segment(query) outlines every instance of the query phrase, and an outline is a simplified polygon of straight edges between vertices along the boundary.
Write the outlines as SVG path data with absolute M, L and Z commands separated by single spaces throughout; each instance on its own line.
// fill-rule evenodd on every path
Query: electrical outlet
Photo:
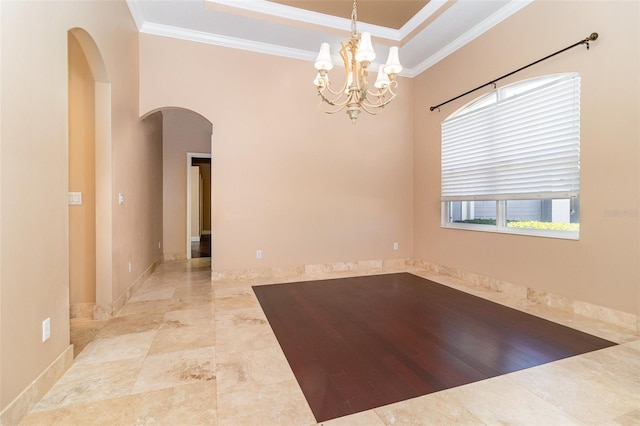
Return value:
M 158 242 L 158 248 L 161 249 L 161 242 Z
M 256 253 L 256 259 L 261 259 L 262 257 L 262 250 L 257 250 Z
M 132 263 L 130 260 L 128 263 L 128 272 L 132 272 L 133 266 L 132 268 Z
M 50 318 L 46 318 L 42 323 L 42 342 L 43 342 L 47 341 L 50 337 L 51 333 L 51 327 Z
M 393 244 L 393 250 L 398 250 L 398 244 L 399 243 L 395 242 Z
M 119 193 L 118 196 L 118 203 L 121 205 L 125 204 L 124 203 L 124 195 L 123 193 Z

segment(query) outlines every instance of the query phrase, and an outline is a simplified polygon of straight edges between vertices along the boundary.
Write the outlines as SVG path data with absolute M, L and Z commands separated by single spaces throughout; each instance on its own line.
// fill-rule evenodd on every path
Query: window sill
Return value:
M 554 231 L 534 229 L 518 228 L 502 228 L 491 225 L 465 224 L 458 223 L 448 223 L 440 226 L 441 228 L 448 229 L 454 229 L 472 231 L 488 232 L 492 233 L 539 237 L 560 239 L 573 240 L 579 240 L 579 232 L 567 231 Z

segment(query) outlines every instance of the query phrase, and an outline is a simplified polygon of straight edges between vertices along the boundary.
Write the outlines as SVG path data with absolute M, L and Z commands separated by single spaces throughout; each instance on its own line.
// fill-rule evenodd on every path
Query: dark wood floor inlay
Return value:
M 319 422 L 549 362 L 614 345 L 608 341 L 468 294 L 408 273 L 382 275 L 258 286 L 253 288 L 313 412 Z

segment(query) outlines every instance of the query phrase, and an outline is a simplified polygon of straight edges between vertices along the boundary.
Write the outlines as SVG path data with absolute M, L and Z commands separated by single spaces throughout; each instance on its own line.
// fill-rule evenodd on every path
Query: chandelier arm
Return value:
M 391 94 L 393 95 L 367 96 L 361 103 L 365 103 L 369 106 L 375 106 L 385 104 L 395 98 L 395 95 Z
M 325 109 L 320 108 L 321 112 L 325 113 L 326 114 L 331 115 L 344 111 L 345 108 L 344 107 L 334 111 L 323 110 Z
M 371 114 L 374 114 L 368 110 L 371 109 L 380 110 L 377 112 L 381 112 L 393 99 L 394 98 L 390 98 L 381 103 L 371 104 L 367 102 L 362 102 L 360 105 L 363 109 Z
M 339 97 L 334 99 L 330 99 L 320 90 L 318 90 L 318 93 L 321 98 L 321 102 L 323 102 L 329 105 L 334 106 L 342 107 L 346 106 L 349 101 L 350 97 L 348 95 L 346 99 L 342 100 L 342 96 Z
M 378 98 L 384 97 L 388 97 L 389 101 L 393 99 L 397 96 L 397 93 L 393 91 L 392 87 L 388 86 L 387 88 L 381 91 L 379 91 L 375 93 L 369 93 L 367 97 L 367 102 L 372 102 L 370 95 L 371 96 Z
M 370 105 L 377 105 L 381 103 L 386 98 L 386 94 L 384 92 L 382 93 L 367 93 L 365 97 L 362 100 L 363 104 L 365 102 L 369 104 Z M 393 96 L 390 97 L 393 98 Z
M 390 87 L 390 86 L 386 85 L 383 89 L 379 89 L 375 92 L 368 91 L 368 95 L 376 97 L 386 96 L 388 94 L 392 94 L 390 95 L 395 96 L 395 94 Z
M 349 39 L 351 40 L 341 42 L 341 47 L 340 52 L 339 52 L 344 64 L 347 74 L 349 71 L 350 63 L 348 53 L 349 50 L 350 52 L 352 41 L 354 39 Z
M 369 93 L 366 98 L 361 102 L 365 103 L 366 102 L 368 106 L 372 106 L 374 107 L 378 105 L 385 105 L 395 98 L 397 94 L 391 91 L 384 91 L 377 93 Z
M 360 105 L 362 110 L 363 110 L 369 114 L 372 115 L 377 115 L 382 112 L 384 111 L 384 110 L 377 106 L 375 110 L 370 110 L 371 106 L 368 106 L 364 103 Z
M 330 94 L 335 96 L 339 96 L 339 97 L 343 96 L 347 88 L 347 82 L 345 82 L 342 87 L 342 88 L 337 91 L 333 91 L 329 86 L 331 84 L 325 86 L 321 89 L 318 90 L 321 90 L 326 91 Z
M 395 89 L 399 86 L 398 85 L 397 81 L 393 81 L 388 85 L 386 86 L 385 91 L 393 96 L 396 96 L 397 93 L 393 90 Z
M 334 110 L 329 110 L 322 107 L 327 105 L 327 103 L 321 100 L 318 106 L 321 112 L 328 114 L 335 114 L 342 111 L 346 108 L 346 105 L 343 105 L 339 107 Z
M 378 99 L 373 100 L 368 95 L 366 101 L 368 107 L 383 107 L 390 103 L 397 95 L 397 94 L 393 89 L 397 87 L 397 82 L 394 81 L 390 84 L 386 86 L 383 90 L 379 90 L 378 92 L 368 94 Z M 383 102 L 379 102 L 382 98 Z

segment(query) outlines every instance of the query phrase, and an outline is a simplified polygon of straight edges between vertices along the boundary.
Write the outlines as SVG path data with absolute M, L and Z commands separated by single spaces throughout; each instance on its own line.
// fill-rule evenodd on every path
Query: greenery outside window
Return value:
M 493 91 L 472 102 L 447 118 L 442 124 L 442 226 L 454 228 L 577 239 L 579 235 L 580 144 L 580 76 L 576 73 L 545 76 L 520 82 Z

